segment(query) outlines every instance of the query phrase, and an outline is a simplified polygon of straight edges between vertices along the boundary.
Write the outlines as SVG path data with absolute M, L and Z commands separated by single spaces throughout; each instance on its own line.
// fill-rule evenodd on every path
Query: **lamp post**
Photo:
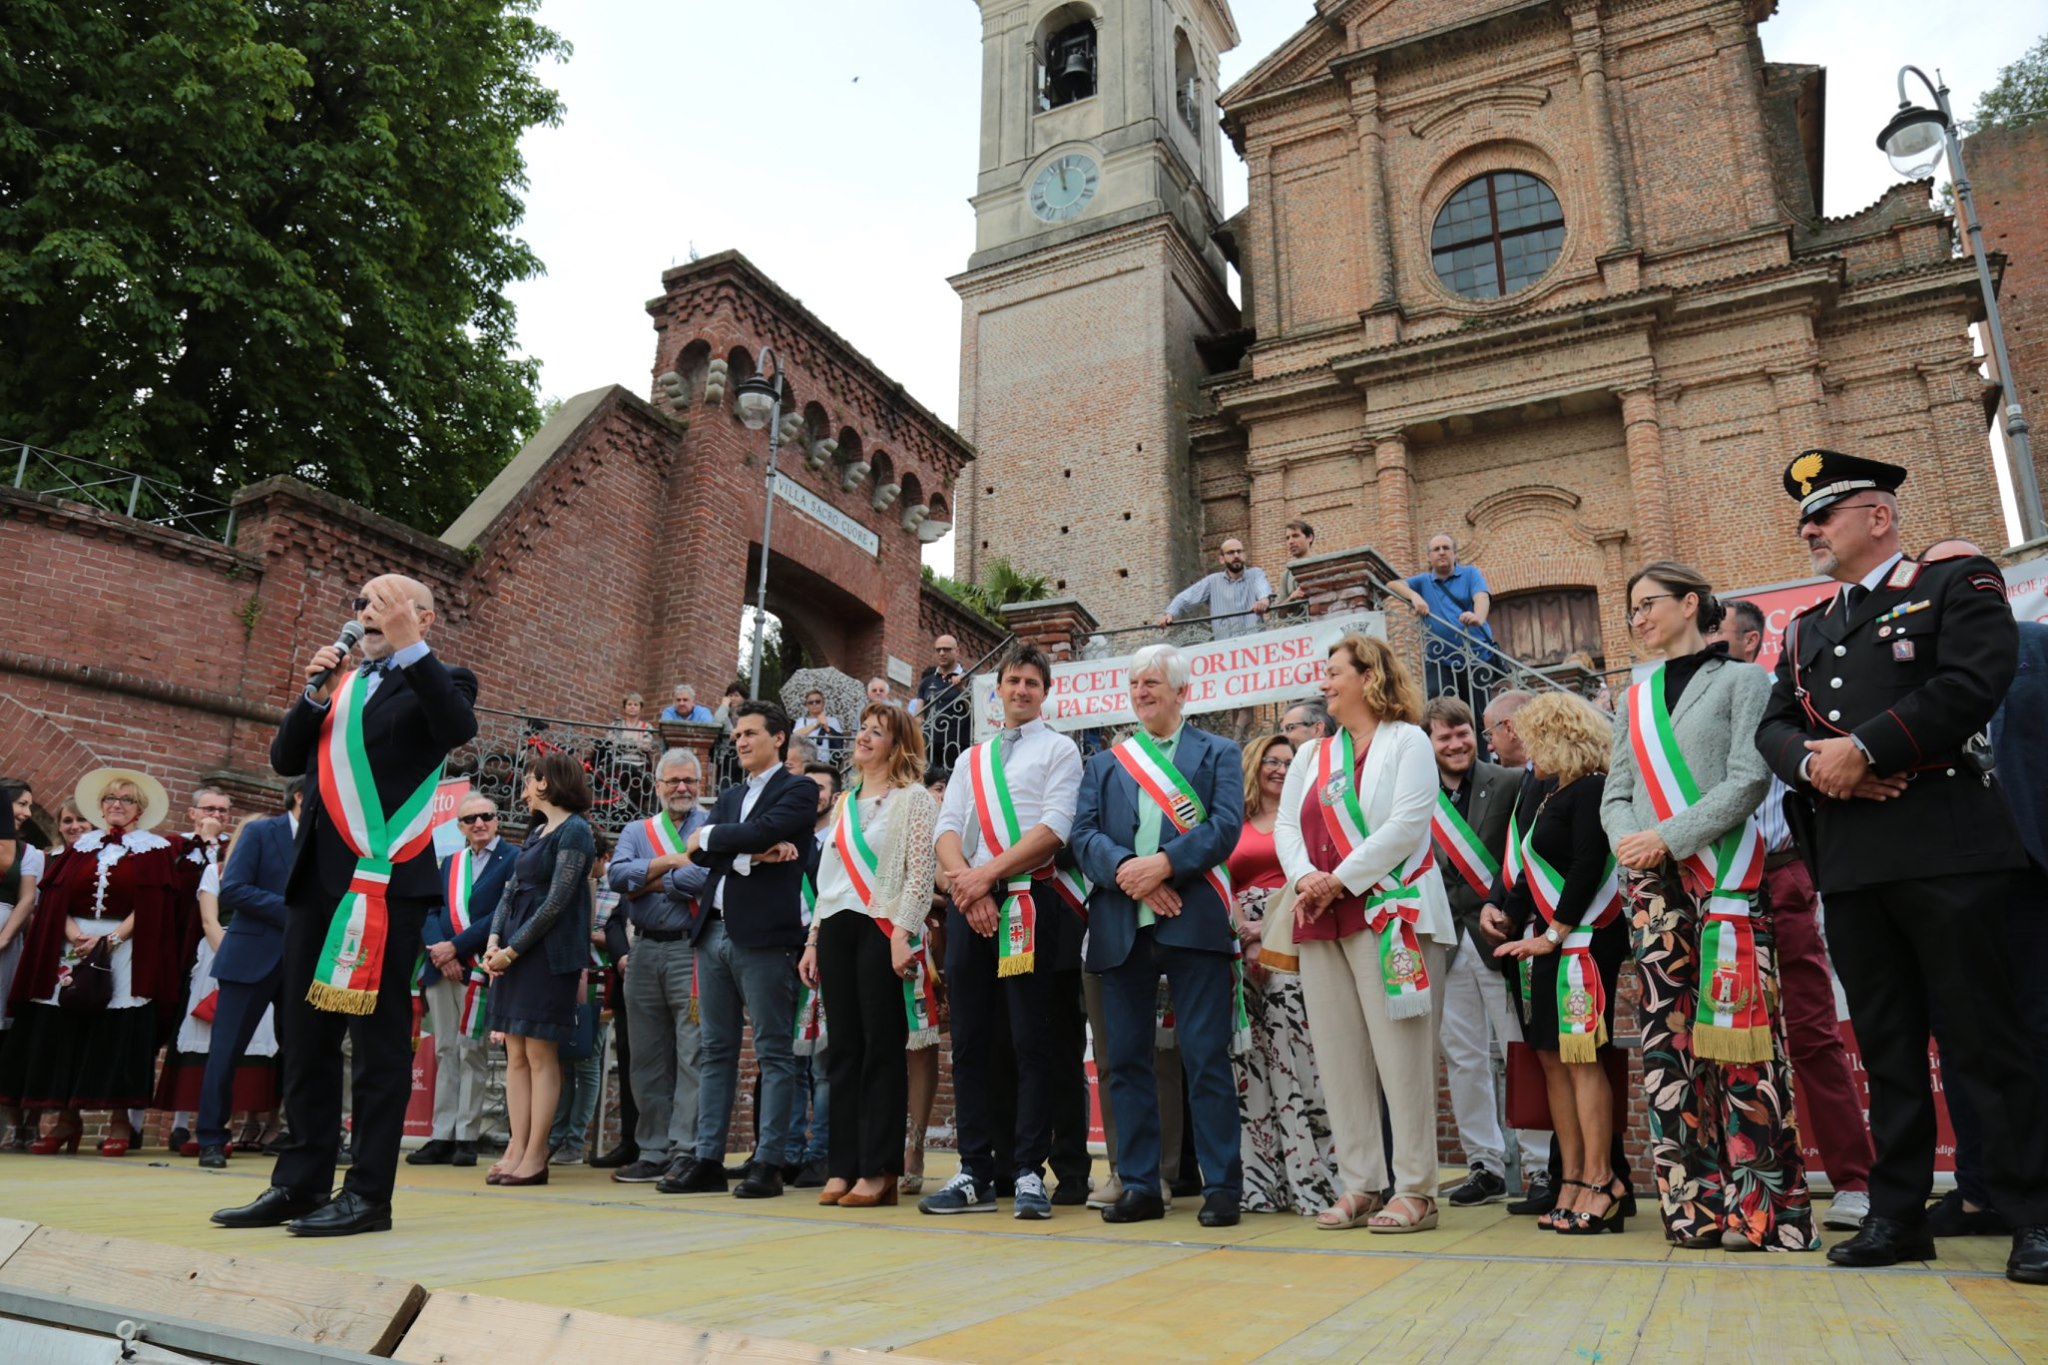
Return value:
M 753 432 L 768 427 L 769 442 L 764 519 L 750 673 L 749 697 L 759 700 L 760 690 L 772 525 L 778 475 L 777 464 L 780 440 L 781 414 L 784 386 L 779 360 L 770 347 L 762 347 L 755 374 L 740 383 L 735 390 L 735 407 L 744 426 Z
M 1901 177 L 1916 179 L 1929 174 L 1945 153 L 1949 160 L 1958 204 L 1966 219 L 1966 232 L 1982 292 L 1991 351 L 2004 398 L 2005 457 L 2011 485 L 2020 516 L 2023 542 L 2048 536 L 2031 450 L 2030 429 L 2021 405 L 2019 388 L 2008 357 L 1999 307 L 1982 240 L 1982 230 L 1966 171 L 1945 84 L 1938 85 L 1916 66 L 1907 65 L 1898 72 L 1899 110 L 1877 137 L 1877 143 Z M 1914 106 L 1906 94 L 1907 74 L 1915 75 L 1934 97 L 1935 108 Z

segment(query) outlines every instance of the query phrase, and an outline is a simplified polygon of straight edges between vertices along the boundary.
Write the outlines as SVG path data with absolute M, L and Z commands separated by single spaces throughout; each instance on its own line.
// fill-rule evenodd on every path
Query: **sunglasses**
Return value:
M 499 817 L 494 813 L 473 813 L 465 815 L 458 816 L 458 822 L 465 825 L 495 821 Z
M 1802 518 L 1801 526 L 1809 524 L 1822 527 L 1828 525 L 1837 514 L 1848 510 L 1867 509 L 1876 507 L 1881 504 L 1867 503 L 1841 503 L 1819 510 Z

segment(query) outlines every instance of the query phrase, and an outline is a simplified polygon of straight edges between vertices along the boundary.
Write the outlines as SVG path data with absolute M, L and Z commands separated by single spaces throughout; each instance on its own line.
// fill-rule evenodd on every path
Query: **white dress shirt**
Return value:
M 1071 738 L 1047 725 L 1041 718 L 1022 725 L 1018 739 L 1002 763 L 1021 837 L 1043 824 L 1064 844 L 1070 837 L 1083 771 L 1079 748 Z M 997 855 L 982 842 L 972 782 L 964 754 L 949 783 L 935 833 L 940 839 L 949 832 L 960 836 L 970 867 L 983 866 Z
M 781 766 L 779 762 L 759 773 L 748 775 L 745 779 L 740 815 L 742 821 L 750 815 L 767 783 Z M 722 826 L 706 823 L 700 830 L 700 848 L 707 852 L 715 851 L 714 834 Z M 752 863 L 750 854 L 735 854 L 732 871 L 737 876 L 750 876 Z M 723 911 L 723 898 L 726 880 L 721 878 L 714 899 L 714 908 Z
M 396 650 L 388 656 L 386 661 L 393 667 L 401 669 L 408 668 L 431 652 L 426 641 L 422 640 Z M 366 703 L 381 684 L 385 670 L 380 669 L 372 671 L 363 681 L 363 698 Z M 312 687 L 308 686 L 304 692 L 305 699 L 324 711 L 329 703 L 314 699 Z

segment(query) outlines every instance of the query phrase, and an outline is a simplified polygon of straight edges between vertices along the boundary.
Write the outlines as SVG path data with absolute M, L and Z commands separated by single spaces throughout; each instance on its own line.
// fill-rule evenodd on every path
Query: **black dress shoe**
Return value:
M 598 1169 L 616 1169 L 630 1165 L 639 1160 L 640 1154 L 636 1143 L 628 1141 L 621 1143 L 610 1151 L 592 1160 L 589 1164 Z
M 1174 1198 L 1191 1198 L 1202 1193 L 1202 1181 L 1199 1175 L 1185 1175 L 1169 1183 L 1169 1192 Z
M 431 1165 L 452 1164 L 456 1144 L 451 1141 L 434 1139 L 407 1155 L 406 1162 L 411 1165 Z
M 168 1136 L 167 1149 L 174 1154 L 179 1152 L 185 1144 L 191 1141 L 191 1133 L 185 1127 L 175 1127 Z
M 1546 1171 L 1531 1177 L 1526 1194 L 1523 1198 L 1509 1203 L 1506 1207 L 1507 1214 L 1522 1216 L 1548 1214 L 1554 1210 L 1557 1202 L 1557 1192 Z
M 2032 1225 L 2016 1229 L 2013 1235 L 2012 1248 L 2007 1264 L 2007 1278 L 2016 1282 L 2035 1285 L 2048 1285 L 2048 1225 Z
M 1127 1186 L 1116 1202 L 1102 1209 L 1102 1219 L 1108 1223 L 1127 1223 L 1163 1219 L 1165 1210 L 1161 1197 L 1156 1193 Z
M 300 1236 L 343 1236 L 361 1233 L 390 1230 L 392 1226 L 391 1206 L 387 1203 L 374 1203 L 352 1192 L 345 1190 L 323 1207 L 286 1224 L 288 1232 Z
M 1935 1244 L 1924 1223 L 1909 1225 L 1898 1220 L 1874 1216 L 1867 1217 L 1858 1233 L 1850 1239 L 1828 1249 L 1826 1258 L 1833 1264 L 1856 1268 L 1881 1267 L 1908 1260 L 1931 1260 L 1936 1258 Z
M 797 1169 L 795 1175 L 788 1178 L 788 1183 L 795 1188 L 803 1189 L 822 1188 L 829 1181 L 825 1163 L 821 1160 L 808 1163 Z
M 675 1158 L 655 1185 L 659 1192 L 670 1194 L 723 1193 L 727 1188 L 727 1178 L 723 1167 L 717 1162 L 703 1161 L 686 1154 Z
M 458 1141 L 454 1143 L 454 1150 L 449 1160 L 449 1165 L 457 1167 L 474 1167 L 477 1163 L 477 1144 L 473 1141 L 466 1142 Z
M 278 1226 L 316 1211 L 328 1203 L 327 1194 L 301 1194 L 282 1187 L 272 1186 L 247 1205 L 217 1210 L 210 1218 L 214 1224 L 229 1228 L 264 1228 Z
M 1227 1227 L 1237 1225 L 1240 1221 L 1240 1210 L 1241 1202 L 1239 1196 L 1226 1192 L 1217 1192 L 1207 1196 L 1198 1215 L 1198 1223 L 1205 1227 Z
M 1968 1236 L 1991 1236 L 2004 1235 L 2009 1231 L 2002 1216 L 1990 1208 L 1967 1210 L 1960 1190 L 1950 1190 L 1928 1207 L 1926 1216 L 1928 1232 L 1936 1238 Z
M 1071 1177 L 1061 1178 L 1050 1197 L 1050 1202 L 1056 1206 L 1081 1206 L 1086 1204 L 1090 1192 L 1088 1179 L 1085 1175 L 1080 1177 Z
M 754 1163 L 746 1177 L 732 1191 L 734 1197 L 744 1199 L 757 1199 L 779 1197 L 784 1193 L 784 1181 L 779 1167 L 769 1163 Z
M 225 1169 L 228 1163 L 226 1149 L 220 1145 L 202 1145 L 197 1162 L 200 1167 L 206 1169 Z
M 751 1172 L 751 1163 L 742 1163 L 734 1166 L 726 1166 L 722 1168 L 724 1176 L 730 1180 L 738 1180 L 745 1179 Z

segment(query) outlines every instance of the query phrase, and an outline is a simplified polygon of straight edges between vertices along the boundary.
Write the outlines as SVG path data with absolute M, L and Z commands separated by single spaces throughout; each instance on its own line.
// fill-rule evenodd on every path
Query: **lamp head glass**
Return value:
M 1939 111 L 1902 104 L 1901 108 L 1876 139 L 1897 173 L 1906 179 L 1919 179 L 1930 173 L 1940 160 L 1945 150 L 1944 119 Z

